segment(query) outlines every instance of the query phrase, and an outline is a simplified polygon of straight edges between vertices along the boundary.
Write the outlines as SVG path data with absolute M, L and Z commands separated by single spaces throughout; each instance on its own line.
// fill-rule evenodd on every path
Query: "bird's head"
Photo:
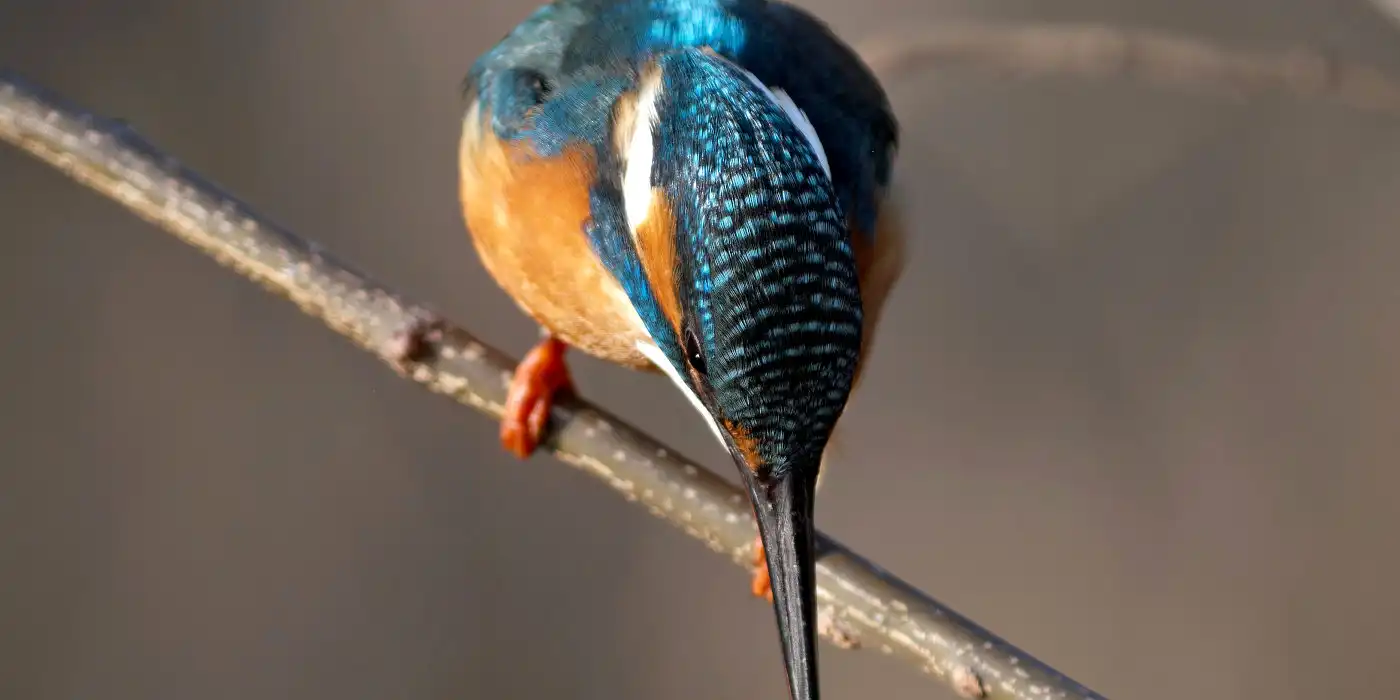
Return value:
M 814 581 L 812 507 L 816 476 L 829 436 L 848 399 L 861 347 L 862 306 L 850 234 L 833 187 L 823 147 L 803 112 L 784 94 L 711 51 L 696 49 L 662 53 L 642 69 L 636 91 L 620 100 L 613 119 L 620 189 L 634 248 L 637 284 L 625 285 L 654 342 L 640 349 L 676 382 L 706 418 L 737 464 L 751 495 L 769 563 L 779 624 L 794 697 L 815 698 Z

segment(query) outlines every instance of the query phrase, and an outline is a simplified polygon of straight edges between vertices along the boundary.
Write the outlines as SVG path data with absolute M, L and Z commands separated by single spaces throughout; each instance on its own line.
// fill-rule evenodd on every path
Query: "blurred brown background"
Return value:
M 1400 283 L 1400 128 L 1389 120 L 1289 98 L 1240 103 L 1121 83 L 1014 82 L 954 73 L 905 79 L 888 85 L 906 131 L 898 174 L 914 236 L 913 263 L 889 310 L 876 360 L 840 434 L 842 452 L 818 510 L 823 529 L 1097 690 L 1117 699 L 1400 697 L 1395 493 L 1400 484 Z M 15 150 L 0 147 L 0 324 L 0 683 L 0 698 L 35 698 L 784 698 L 771 613 L 748 596 L 746 576 L 685 537 L 548 457 L 517 465 L 497 448 L 493 423 L 409 385 L 273 297 Z M 0 0 L 0 61 L 108 115 L 118 116 L 273 217 L 517 354 L 535 332 L 484 274 L 463 231 L 454 194 L 459 82 L 470 62 L 534 6 L 517 0 L 358 2 L 322 0 Z M 1362 0 L 962 0 L 808 0 L 851 41 L 937 20 L 1102 21 L 1177 32 L 1243 47 L 1317 46 L 1400 73 L 1400 29 Z M 688 405 L 664 380 L 577 360 L 581 389 L 692 455 L 728 468 Z M 822 652 L 829 698 L 949 698 L 926 679 L 873 653 Z

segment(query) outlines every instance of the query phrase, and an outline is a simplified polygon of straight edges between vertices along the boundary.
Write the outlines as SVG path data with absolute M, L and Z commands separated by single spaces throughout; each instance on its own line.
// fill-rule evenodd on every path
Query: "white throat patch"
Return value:
M 652 201 L 652 187 L 651 176 L 654 155 L 653 130 L 657 122 L 656 103 L 661 91 L 660 71 L 652 70 L 645 75 L 636 99 L 632 129 L 625 153 L 625 168 L 622 181 L 622 191 L 626 215 L 631 233 L 635 241 L 638 230 L 648 215 Z
M 666 374 L 688 399 L 693 406 L 702 416 L 720 442 L 722 447 L 726 446 L 723 434 L 719 425 L 684 379 L 677 371 L 670 361 L 656 344 L 639 340 L 636 344 L 637 349 Z

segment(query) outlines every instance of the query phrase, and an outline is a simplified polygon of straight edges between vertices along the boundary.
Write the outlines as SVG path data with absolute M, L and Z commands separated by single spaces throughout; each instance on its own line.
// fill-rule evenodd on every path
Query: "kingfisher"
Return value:
M 881 213 L 890 181 L 899 130 L 884 90 L 855 52 L 811 13 L 779 0 L 557 0 L 534 11 L 473 64 L 464 83 L 466 106 L 459 151 L 460 197 L 466 226 L 485 269 L 543 333 L 513 373 L 499 435 L 505 448 L 523 460 L 544 438 L 552 402 L 574 387 L 564 358 L 569 347 L 631 369 L 663 373 L 681 390 L 732 457 L 751 500 L 758 526 L 753 592 L 772 601 L 792 699 L 818 699 L 813 504 L 832 433 L 858 379 L 885 299 L 902 269 L 902 233 Z

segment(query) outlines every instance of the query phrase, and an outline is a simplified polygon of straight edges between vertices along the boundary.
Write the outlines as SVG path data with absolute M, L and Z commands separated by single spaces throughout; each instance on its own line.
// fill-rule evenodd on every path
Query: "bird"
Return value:
M 528 458 L 546 436 L 551 407 L 574 388 L 565 356 L 570 348 L 626 368 L 666 375 L 692 404 L 735 463 L 758 522 L 752 592 L 772 601 L 792 700 L 819 699 L 813 504 L 835 427 L 862 373 L 886 298 L 903 270 L 903 234 L 888 203 L 899 128 L 883 86 L 854 50 L 812 13 L 780 0 L 556 0 L 533 11 L 472 64 L 462 85 L 465 104 L 459 151 L 460 201 L 465 224 L 484 269 L 542 332 L 511 376 L 500 428 L 502 446 L 519 458 Z

